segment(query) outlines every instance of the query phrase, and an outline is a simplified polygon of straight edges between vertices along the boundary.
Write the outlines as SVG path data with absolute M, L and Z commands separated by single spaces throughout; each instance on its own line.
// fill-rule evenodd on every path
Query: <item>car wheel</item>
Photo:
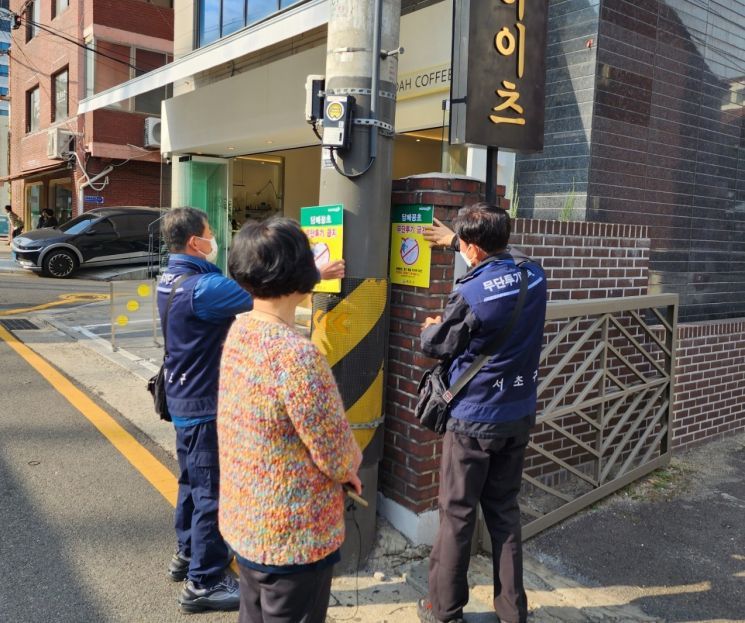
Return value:
M 69 251 L 62 249 L 55 249 L 48 253 L 44 258 L 42 265 L 43 273 L 48 276 L 56 278 L 66 278 L 72 275 L 77 267 L 77 258 Z

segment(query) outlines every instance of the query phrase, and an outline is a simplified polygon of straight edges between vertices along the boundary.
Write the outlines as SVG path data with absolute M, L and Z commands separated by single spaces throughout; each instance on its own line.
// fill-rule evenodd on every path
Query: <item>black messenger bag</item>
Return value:
M 147 389 L 153 397 L 155 413 L 159 415 L 160 419 L 168 422 L 172 421 L 167 405 L 165 384 L 166 380 L 165 361 L 167 357 L 167 324 L 169 311 L 176 291 L 183 281 L 193 274 L 189 273 L 181 276 L 173 282 L 173 286 L 168 298 L 163 320 L 162 332 L 164 340 L 164 356 L 163 361 L 156 375 L 150 378 L 147 385 Z
M 522 311 L 526 297 L 529 277 L 527 269 L 521 267 L 521 287 L 513 314 L 509 322 L 484 352 L 480 354 L 452 387 L 448 387 L 447 378 L 451 360 L 441 361 L 423 375 L 418 388 L 419 398 L 413 414 L 422 426 L 438 434 L 444 434 L 449 416 L 449 410 L 450 404 L 455 397 L 501 347 L 512 331 L 516 322 Z

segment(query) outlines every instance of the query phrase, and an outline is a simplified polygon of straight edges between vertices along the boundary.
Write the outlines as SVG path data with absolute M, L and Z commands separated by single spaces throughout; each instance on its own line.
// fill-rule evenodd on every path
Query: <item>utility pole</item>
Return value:
M 319 205 L 342 204 L 344 209 L 344 252 L 346 274 L 340 294 L 315 294 L 313 298 L 313 318 L 312 339 L 327 356 L 339 386 L 348 418 L 363 452 L 363 463 L 360 473 L 369 507 L 347 512 L 347 539 L 344 546 L 342 567 L 351 568 L 368 555 L 374 543 L 378 471 L 383 445 L 383 399 L 385 382 L 384 365 L 387 342 L 388 325 L 390 208 L 393 138 L 401 4 L 400 0 L 331 0 L 328 30 L 325 95 L 354 96 L 351 142 L 347 149 L 325 149 L 321 167 Z M 355 519 L 362 533 L 359 540 Z

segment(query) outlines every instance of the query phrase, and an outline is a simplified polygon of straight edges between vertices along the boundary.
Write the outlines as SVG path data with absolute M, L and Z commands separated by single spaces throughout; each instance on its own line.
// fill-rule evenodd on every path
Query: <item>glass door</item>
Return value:
M 205 212 L 219 248 L 218 258 L 215 263 L 225 272 L 227 265 L 227 255 L 230 243 L 230 161 L 226 159 L 196 156 L 180 157 L 174 174 L 176 194 L 173 207 L 193 207 Z

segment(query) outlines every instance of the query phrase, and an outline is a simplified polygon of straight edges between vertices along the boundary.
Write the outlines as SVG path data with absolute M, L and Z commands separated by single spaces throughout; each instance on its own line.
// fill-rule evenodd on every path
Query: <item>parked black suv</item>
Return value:
M 132 207 L 94 209 L 84 213 L 56 228 L 45 228 L 26 232 L 13 239 L 12 246 L 17 262 L 24 268 L 41 272 L 47 276 L 62 278 L 70 277 L 78 268 L 118 265 L 139 264 L 158 261 L 161 210 L 154 208 Z

